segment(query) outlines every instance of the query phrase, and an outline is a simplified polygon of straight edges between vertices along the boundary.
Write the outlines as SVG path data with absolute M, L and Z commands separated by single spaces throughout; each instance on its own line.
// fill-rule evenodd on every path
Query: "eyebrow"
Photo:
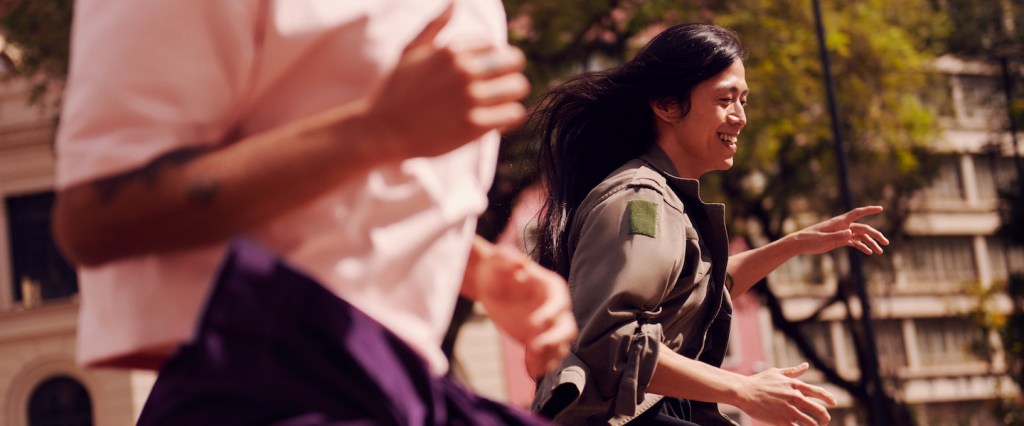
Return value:
M 749 94 L 749 89 L 740 91 L 738 86 L 734 85 L 722 86 L 718 86 L 714 88 L 714 92 L 719 93 L 723 92 L 736 93 L 743 95 Z

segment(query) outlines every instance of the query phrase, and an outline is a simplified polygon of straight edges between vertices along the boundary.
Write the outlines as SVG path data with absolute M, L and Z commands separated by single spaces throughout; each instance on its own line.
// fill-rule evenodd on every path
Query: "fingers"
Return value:
M 830 407 L 834 407 L 838 405 L 838 402 L 833 395 L 823 388 L 803 382 L 797 382 L 796 388 L 802 393 L 807 396 L 815 398 L 820 400 Z
M 548 328 L 534 338 L 526 345 L 528 370 L 531 376 L 537 378 L 550 371 L 555 369 L 568 354 L 570 350 L 570 344 L 577 334 L 575 321 L 571 314 L 559 314 Z
M 864 206 L 852 210 L 846 213 L 842 216 L 845 220 L 851 223 L 856 221 L 866 216 L 875 214 L 879 213 L 883 211 L 883 207 L 879 206 Z
M 803 424 L 808 424 L 813 426 L 822 425 L 826 425 L 830 423 L 831 417 L 826 408 L 805 397 L 801 397 L 794 399 L 794 404 L 790 406 L 791 415 L 796 418 L 798 423 Z
M 858 235 L 861 235 L 868 239 L 872 240 L 877 245 L 879 242 L 883 245 L 889 245 L 889 240 L 885 237 L 883 233 L 868 225 L 856 223 L 851 225 L 851 229 Z M 880 251 L 882 247 L 878 247 Z
M 528 371 L 532 377 L 537 378 L 549 371 L 555 369 L 568 353 L 570 344 L 578 332 L 575 320 L 571 313 L 570 304 L 567 288 L 561 276 L 534 263 L 529 263 L 519 270 L 523 273 L 517 280 L 525 287 L 531 287 L 531 290 L 523 289 L 543 301 L 526 315 L 524 337 L 524 345 L 526 349 L 526 361 Z
M 806 361 L 796 366 L 787 368 L 779 369 L 779 373 L 787 377 L 796 378 L 801 376 L 808 371 L 810 367 Z
M 526 108 L 519 102 L 529 94 L 530 84 L 524 75 L 520 73 L 524 66 L 525 60 L 522 53 L 518 49 L 489 47 L 481 50 L 462 61 L 465 70 L 472 79 L 467 88 L 473 107 L 469 112 L 469 122 L 481 128 L 494 128 L 504 131 L 520 124 L 526 118 Z
M 469 94 L 476 104 L 480 106 L 486 106 L 499 105 L 508 102 L 517 102 L 529 93 L 530 84 L 523 74 L 513 73 L 490 79 L 474 81 L 469 84 L 468 90 Z
M 458 63 L 472 78 L 485 79 L 503 75 L 522 72 L 526 63 L 525 55 L 517 48 L 510 46 L 501 47 L 488 44 L 478 44 L 471 47 L 452 47 L 452 51 L 458 55 Z
M 839 403 L 827 390 L 818 386 L 808 384 L 798 380 L 793 380 L 792 387 L 802 395 L 793 399 L 790 408 L 796 410 L 790 413 L 799 424 L 820 425 L 828 425 L 831 418 L 826 408 L 810 399 L 814 398 L 822 401 L 828 406 L 833 407 Z M 799 377 L 808 371 L 810 367 L 808 363 L 804 362 L 797 366 L 779 370 L 784 375 L 791 378 Z
M 799 409 L 794 406 L 789 406 L 788 409 L 791 418 L 793 418 L 792 423 L 803 426 L 817 426 L 820 424 L 816 420 L 806 413 Z M 825 412 L 825 416 L 828 416 L 827 412 Z M 827 420 L 824 424 L 828 424 Z M 812 406 L 816 404 L 811 403 Z M 802 397 L 800 400 L 803 401 Z
M 431 157 L 449 152 L 494 130 L 507 130 L 522 123 L 526 116 L 525 107 L 519 102 L 529 94 L 529 84 L 522 72 L 526 62 L 521 51 L 502 43 L 497 44 L 457 39 L 438 46 L 437 36 L 448 23 L 453 13 L 453 6 L 449 0 L 444 10 L 426 26 L 406 47 L 398 63 L 385 82 L 372 94 L 364 120 L 367 128 L 373 129 L 372 136 L 381 147 L 380 151 L 393 158 Z
M 879 231 L 872 227 L 864 224 L 853 223 L 850 228 L 852 235 L 847 244 L 858 249 L 868 255 L 875 254 L 882 254 L 884 251 L 881 246 L 889 244 L 889 240 Z
M 856 223 L 856 221 L 866 216 L 877 214 L 884 210 L 882 206 L 866 206 L 854 209 L 834 219 L 838 219 L 847 224 L 850 233 L 848 237 L 845 241 L 845 245 L 852 247 L 868 255 L 883 253 L 882 245 L 889 245 L 889 240 L 880 231 L 866 224 Z
M 545 327 L 555 319 L 559 314 L 569 311 L 570 301 L 567 291 L 567 286 L 561 276 L 538 265 L 531 263 L 524 268 L 525 276 L 535 288 L 534 293 L 543 298 L 543 302 L 532 312 L 527 320 L 534 326 L 540 328 Z

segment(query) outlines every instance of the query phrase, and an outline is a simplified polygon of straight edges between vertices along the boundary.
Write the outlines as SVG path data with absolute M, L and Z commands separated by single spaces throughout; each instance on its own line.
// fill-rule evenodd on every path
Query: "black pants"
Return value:
M 658 426 L 699 426 L 698 424 L 687 420 L 690 416 L 688 402 L 674 398 L 664 397 L 658 404 L 636 418 L 629 423 L 630 425 L 645 426 L 643 425 Z

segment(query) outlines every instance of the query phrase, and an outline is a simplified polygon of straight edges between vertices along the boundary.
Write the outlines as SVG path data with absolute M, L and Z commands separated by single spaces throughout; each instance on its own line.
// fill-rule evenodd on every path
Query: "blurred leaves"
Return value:
M 66 77 L 68 68 L 69 41 L 72 15 L 72 0 L 0 0 L 0 33 L 6 41 L 2 52 L 7 59 L 8 68 L 2 76 L 6 78 L 24 78 L 31 82 L 33 89 L 32 102 L 39 102 L 44 94 L 60 90 Z

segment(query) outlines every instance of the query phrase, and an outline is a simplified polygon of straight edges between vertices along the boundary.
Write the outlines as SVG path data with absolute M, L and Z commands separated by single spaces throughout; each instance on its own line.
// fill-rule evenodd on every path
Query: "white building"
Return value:
M 0 244 L 0 424 L 10 426 L 72 424 L 133 425 L 155 378 L 152 373 L 103 370 L 85 370 L 73 364 L 78 306 L 77 286 L 73 271 L 58 255 L 53 245 L 50 229 L 50 210 L 53 199 L 54 171 L 54 113 L 27 104 L 31 87 L 23 81 L 8 81 L 0 85 Z
M 1006 395 L 1015 395 L 1018 387 L 1006 375 L 1000 340 L 995 332 L 986 333 L 970 315 L 982 306 L 990 312 L 1008 313 L 1012 306 L 1005 294 L 991 290 L 1007 281 L 1008 270 L 1024 271 L 1024 248 L 1007 248 L 992 236 L 1000 223 L 997 211 L 998 200 L 996 180 L 1007 186 L 1015 174 L 1000 70 L 992 65 L 944 57 L 937 61 L 937 71 L 945 77 L 949 90 L 943 104 L 943 135 L 933 146 L 942 157 L 937 178 L 912 201 L 912 211 L 904 230 L 906 238 L 901 245 L 887 249 L 892 266 L 867 270 L 881 372 L 894 396 L 909 405 L 919 425 L 983 425 L 1000 424 L 992 417 L 992 401 Z M 836 290 L 836 278 L 829 257 L 796 258 L 773 275 L 772 286 L 783 299 L 786 316 L 794 320 L 806 317 Z M 806 327 L 816 347 L 849 380 L 859 375 L 842 305 L 838 304 L 825 311 L 821 321 Z M 774 365 L 792 365 L 804 358 L 779 332 L 773 332 Z M 834 424 L 859 424 L 850 396 L 830 387 L 841 396 L 841 409 L 834 411 Z M 820 374 L 811 380 L 822 381 Z M 993 153 L 993 145 L 1001 148 Z

